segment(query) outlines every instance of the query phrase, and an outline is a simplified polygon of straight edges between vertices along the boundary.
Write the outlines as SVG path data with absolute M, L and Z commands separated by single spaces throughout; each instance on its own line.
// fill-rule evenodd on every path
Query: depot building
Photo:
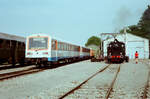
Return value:
M 118 41 L 124 42 L 126 47 L 126 56 L 129 56 L 129 59 L 133 59 L 136 57 L 134 56 L 136 51 L 138 51 L 139 55 L 139 58 L 142 59 L 149 59 L 149 40 L 145 38 L 140 37 L 129 33 L 124 33 L 126 34 L 118 34 L 116 37 L 117 40 L 118 38 Z M 111 39 L 104 40 L 103 43 L 103 48 L 104 56 L 107 56 L 107 48 L 108 44 L 112 41 L 114 41 L 114 38 L 109 38 Z

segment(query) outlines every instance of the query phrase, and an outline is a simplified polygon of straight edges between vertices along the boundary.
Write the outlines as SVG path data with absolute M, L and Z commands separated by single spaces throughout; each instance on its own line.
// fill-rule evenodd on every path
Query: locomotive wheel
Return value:
M 126 62 L 129 62 L 129 59 L 126 59 Z
M 125 60 L 127 62 L 129 62 L 129 57 L 126 57 Z

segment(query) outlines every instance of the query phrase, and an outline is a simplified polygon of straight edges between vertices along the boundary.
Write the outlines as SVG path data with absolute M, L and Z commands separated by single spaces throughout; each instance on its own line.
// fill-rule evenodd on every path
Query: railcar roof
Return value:
M 30 35 L 27 37 L 38 36 L 36 35 L 45 36 L 49 36 L 53 39 L 57 40 L 58 41 L 70 44 L 77 46 L 80 46 L 85 48 L 90 49 L 90 48 L 77 44 L 70 42 L 55 36 L 51 34 L 51 36 L 50 34 L 42 33 L 35 33 Z
M 13 40 L 23 42 L 25 42 L 26 39 L 23 37 L 10 34 L 0 32 L 0 39 Z

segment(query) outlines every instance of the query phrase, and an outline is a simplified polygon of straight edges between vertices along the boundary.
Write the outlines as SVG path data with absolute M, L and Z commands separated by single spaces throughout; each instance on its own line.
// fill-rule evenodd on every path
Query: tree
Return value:
M 148 4 L 148 7 L 144 12 L 142 16 L 137 25 L 133 25 L 127 27 L 130 28 L 126 30 L 128 31 L 126 32 L 131 33 L 138 36 L 150 39 L 150 7 Z M 121 32 L 119 33 L 123 33 L 123 29 L 119 31 Z
M 101 42 L 101 39 L 100 38 L 96 36 L 91 36 L 93 37 L 90 37 L 85 45 L 86 47 L 90 45 L 93 45 L 100 46 Z

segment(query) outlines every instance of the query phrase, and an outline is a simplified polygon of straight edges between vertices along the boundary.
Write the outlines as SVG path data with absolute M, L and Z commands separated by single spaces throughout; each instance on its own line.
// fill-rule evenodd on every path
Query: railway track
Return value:
M 50 67 L 39 68 L 35 68 L 37 67 L 32 65 L 30 68 L 19 70 L 15 70 L 15 69 L 20 68 L 18 69 L 23 68 L 26 66 L 20 67 L 22 66 L 16 67 L 10 68 L 12 67 L 8 68 L 4 68 L 4 70 L 10 69 L 14 69 L 14 70 L 15 71 L 4 73 L 0 73 L 0 81 L 6 80 L 11 78 L 18 77 L 24 75 L 35 73 L 40 72 L 47 69 L 51 69 L 59 67 L 64 66 L 68 64 L 72 64 L 76 62 L 71 62 L 73 63 L 66 63 L 58 64 L 54 65 L 54 64 Z
M 114 78 L 107 92 L 105 99 L 109 99 L 110 96 L 113 89 L 114 84 L 117 78 L 118 74 L 120 71 L 120 64 L 118 68 L 118 69 Z
M 0 65 L 0 70 L 3 70 L 16 68 L 20 68 L 20 65 L 13 66 L 10 64 L 6 64 L 8 65 Z
M 88 93 L 89 92 L 85 92 L 83 93 L 83 90 L 84 91 L 90 91 L 94 90 L 94 88 L 90 88 L 90 90 L 87 85 L 86 87 L 87 82 L 91 80 L 91 79 L 95 77 L 99 74 L 106 70 L 106 69 L 110 67 L 110 65 L 107 65 L 107 66 L 97 72 L 81 83 L 75 87 L 71 89 L 71 90 L 66 93 L 65 93 L 59 97 L 59 99 L 68 98 L 66 97 L 72 95 L 73 95 L 73 96 L 71 98 L 75 95 L 72 94 L 74 94 L 76 91 L 82 90 L 82 91 L 82 93 L 78 92 L 81 94 L 85 94 L 84 93 Z M 109 99 L 109 97 L 113 88 L 113 86 L 116 80 L 118 74 L 120 70 L 120 65 L 117 69 L 117 73 L 116 71 L 115 76 L 110 86 L 108 87 L 107 87 L 106 91 L 107 89 L 107 93 L 105 93 L 106 95 L 105 94 L 105 99 Z M 74 98 L 80 98 L 78 96 Z M 91 98 L 93 98 L 92 96 Z M 97 98 L 99 98 L 98 96 Z
M 27 65 L 21 66 L 23 65 L 16 64 L 16 66 L 12 66 L 12 64 L 7 64 L 3 65 L 0 65 L 0 71 L 3 70 L 7 70 L 11 69 L 22 68 L 31 66 L 32 65 Z M 51 63 L 52 67 L 62 66 L 69 64 L 78 63 L 76 62 L 85 61 L 83 60 L 78 60 L 74 61 L 65 63 L 53 64 L 52 65 Z M 54 65 L 55 65 L 56 66 L 54 66 Z
M 13 66 L 10 64 L 6 65 L 0 65 L 0 72 L 2 70 L 6 70 L 19 68 L 28 67 L 32 65 L 25 65 L 23 66 L 18 64 L 15 66 Z
M 149 64 L 146 63 L 142 61 L 142 62 L 146 64 L 149 70 L 147 79 L 144 89 L 142 97 L 141 95 L 142 99 L 149 99 L 150 97 L 150 68 Z
M 143 96 L 142 96 L 142 99 L 147 99 L 147 98 L 150 98 L 150 94 L 149 91 L 150 91 L 150 88 L 149 88 L 150 86 L 149 86 L 149 82 L 150 82 L 149 78 L 150 78 L 150 70 L 148 74 L 148 78 L 147 78 L 147 81 L 144 89 Z M 148 95 L 149 94 L 149 95 Z
M 24 75 L 35 73 L 45 70 L 47 69 L 45 68 L 40 68 L 42 69 L 33 67 L 31 68 L 30 68 L 23 70 L 12 72 L 0 74 L 0 81 L 8 80 L 9 79 L 17 77 Z

